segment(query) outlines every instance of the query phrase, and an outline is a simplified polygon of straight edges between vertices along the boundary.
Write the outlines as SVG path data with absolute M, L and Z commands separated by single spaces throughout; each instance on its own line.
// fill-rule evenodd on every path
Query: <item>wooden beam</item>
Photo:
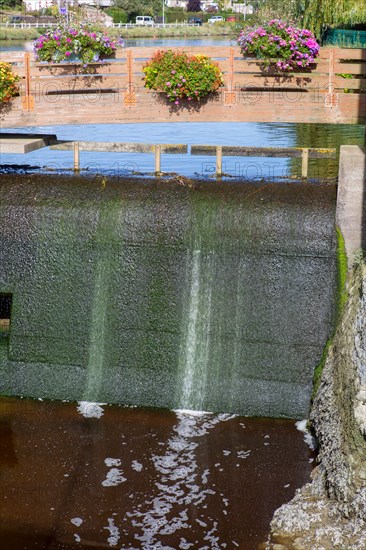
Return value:
M 222 146 L 222 155 L 227 156 L 269 157 L 282 158 L 301 158 L 303 154 L 303 148 L 283 147 L 252 147 L 230 146 Z M 336 158 L 336 148 L 307 148 L 308 152 L 309 158 Z M 191 155 L 216 156 L 216 145 L 191 145 Z
M 79 149 L 84 151 L 105 152 L 128 153 L 155 153 L 156 144 L 138 143 L 103 142 L 79 141 Z M 188 146 L 185 144 L 159 144 L 161 153 L 170 154 L 186 154 L 188 151 Z M 73 150 L 73 141 L 56 140 L 51 143 L 51 149 L 56 150 Z

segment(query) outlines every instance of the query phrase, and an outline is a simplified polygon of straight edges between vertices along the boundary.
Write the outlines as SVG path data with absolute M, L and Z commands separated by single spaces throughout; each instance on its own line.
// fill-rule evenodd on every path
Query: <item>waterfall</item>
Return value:
M 108 310 L 110 310 L 110 303 L 109 298 L 112 275 L 114 271 L 113 266 L 114 265 L 111 245 L 113 241 L 111 234 L 116 224 L 120 211 L 118 206 L 102 205 L 99 215 L 96 237 L 96 252 L 93 289 L 91 300 L 91 314 L 89 342 L 89 351 L 87 372 L 84 391 L 84 400 L 93 400 L 97 399 L 101 389 L 108 331 Z
M 190 283 L 187 288 L 189 294 L 186 307 L 179 361 L 179 368 L 181 379 L 181 391 L 180 404 L 181 409 L 202 410 L 206 395 L 210 340 L 210 330 L 212 295 L 212 259 L 211 254 L 203 260 L 200 248 L 195 248 L 191 257 L 187 257 L 187 279 Z

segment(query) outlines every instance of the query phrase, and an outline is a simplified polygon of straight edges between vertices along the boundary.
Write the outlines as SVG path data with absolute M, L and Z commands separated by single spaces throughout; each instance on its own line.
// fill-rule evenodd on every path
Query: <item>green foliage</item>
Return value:
M 187 5 L 187 11 L 190 12 L 200 12 L 201 10 L 201 5 L 200 0 L 188 0 Z
M 315 33 L 319 39 L 327 28 L 348 28 L 358 24 L 366 23 L 366 2 L 358 0 L 306 0 L 306 5 L 304 15 L 304 24 Z
M 149 62 L 144 66 L 143 71 L 145 74 L 145 87 L 165 93 L 168 100 L 178 105 L 181 99 L 186 99 L 189 101 L 198 101 L 209 94 L 216 91 L 223 83 L 222 74 L 217 64 L 208 57 L 201 55 L 189 56 L 184 52 L 175 52 L 172 50 L 159 50 L 153 56 Z
M 0 62 L 0 104 L 7 102 L 19 92 L 17 84 L 21 77 L 13 73 L 11 64 L 3 62 Z
M 18 8 L 18 9 L 22 7 L 22 0 L 0 0 L 0 8 L 10 8 L 14 9 Z
M 121 23 L 126 24 L 129 20 L 129 18 L 127 12 L 121 8 L 115 7 L 110 7 L 112 8 L 108 8 L 104 11 L 113 18 L 113 23 Z
M 124 10 L 128 16 L 128 21 L 135 22 L 136 16 L 141 15 L 145 15 L 153 17 L 162 13 L 162 0 L 115 0 L 114 7 L 120 8 Z
M 254 6 L 255 10 L 253 17 L 253 21 L 258 24 L 262 24 L 267 21 L 273 19 L 284 19 L 298 25 L 303 25 L 303 15 L 305 10 L 306 0 L 267 0 L 265 1 L 249 2 Z

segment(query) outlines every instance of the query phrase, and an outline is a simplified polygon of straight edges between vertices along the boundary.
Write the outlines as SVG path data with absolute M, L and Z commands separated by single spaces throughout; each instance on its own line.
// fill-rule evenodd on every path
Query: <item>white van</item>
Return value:
M 137 16 L 136 19 L 136 25 L 148 26 L 152 26 L 154 25 L 154 21 L 152 17 L 150 16 Z

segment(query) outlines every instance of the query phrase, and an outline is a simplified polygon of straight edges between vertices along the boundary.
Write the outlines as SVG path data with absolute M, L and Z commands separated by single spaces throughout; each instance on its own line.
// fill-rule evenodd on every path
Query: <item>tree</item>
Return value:
M 154 17 L 161 12 L 161 0 L 115 0 L 114 7 L 120 8 L 124 10 L 128 15 L 129 20 L 134 21 L 135 17 L 139 15 L 146 15 Z
M 365 24 L 366 20 L 366 2 L 358 0 L 306 0 L 306 5 L 304 19 L 305 26 L 309 28 L 320 38 L 323 32 L 328 28 L 340 28 L 351 27 L 357 24 Z
M 187 11 L 190 12 L 199 12 L 201 11 L 201 7 L 200 0 L 188 0 L 187 5 Z
M 263 1 L 252 2 L 256 10 L 252 20 L 260 24 L 271 19 L 282 19 L 289 22 L 293 22 L 300 25 L 302 24 L 302 19 L 305 7 L 305 0 L 267 0 Z

